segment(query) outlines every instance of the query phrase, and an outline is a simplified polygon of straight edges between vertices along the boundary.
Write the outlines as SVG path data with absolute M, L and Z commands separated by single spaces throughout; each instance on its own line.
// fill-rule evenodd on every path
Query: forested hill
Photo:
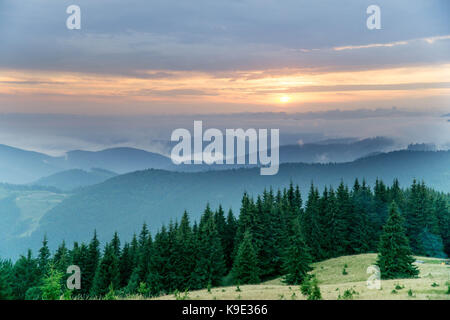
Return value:
M 336 164 L 284 164 L 280 166 L 279 174 L 272 176 L 260 176 L 258 168 L 194 173 L 171 172 L 160 170 L 150 170 L 140 171 L 115 177 L 101 184 L 90 187 L 67 199 L 47 213 L 42 219 L 38 228 L 30 237 L 7 247 L 21 252 L 28 247 L 35 249 L 39 246 L 44 235 L 48 235 L 49 243 L 52 248 L 63 239 L 68 243 L 88 240 L 92 235 L 92 230 L 96 229 L 101 240 L 110 239 L 114 231 L 118 231 L 125 239 L 130 238 L 138 225 L 145 221 L 153 232 L 163 224 L 180 217 L 186 208 L 194 220 L 198 218 L 208 201 L 213 209 L 222 204 L 225 210 L 231 207 L 236 211 L 239 207 L 242 194 L 246 190 L 250 195 L 262 193 L 264 189 L 271 186 L 275 189 L 288 186 L 291 180 L 300 186 L 302 193 L 307 192 L 312 181 L 321 189 L 327 185 L 337 186 L 341 180 L 350 185 L 356 177 L 365 178 L 368 184 L 373 185 L 378 177 L 389 184 L 397 177 L 402 187 L 409 186 L 414 178 L 425 181 L 427 185 L 439 191 L 450 192 L 450 152 L 423 152 L 399 151 L 365 158 L 350 163 Z

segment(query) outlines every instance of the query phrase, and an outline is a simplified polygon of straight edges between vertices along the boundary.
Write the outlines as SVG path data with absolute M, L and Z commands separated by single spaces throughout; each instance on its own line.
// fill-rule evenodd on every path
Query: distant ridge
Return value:
M 352 186 L 355 178 L 365 179 L 372 186 L 377 177 L 390 184 L 394 178 L 398 178 L 403 188 L 409 186 L 413 179 L 424 180 L 428 186 L 443 192 L 450 192 L 450 151 L 425 152 L 403 150 L 362 158 L 352 162 L 336 164 L 307 164 L 299 163 L 282 164 L 278 174 L 273 176 L 260 176 L 258 168 L 211 171 L 205 172 L 174 172 L 152 169 L 116 176 L 104 182 L 84 189 L 63 201 L 47 213 L 41 220 L 37 229 L 30 238 L 25 238 L 9 246 L 17 249 L 31 246 L 34 250 L 46 233 L 52 244 L 59 243 L 63 238 L 69 243 L 75 240 L 87 240 L 92 236 L 92 232 L 95 228 L 102 240 L 110 239 L 114 231 L 118 231 L 125 238 L 131 237 L 137 226 L 145 221 L 153 231 L 162 225 L 180 217 L 184 210 L 188 210 L 193 220 L 198 217 L 208 202 L 214 209 L 221 203 L 226 211 L 230 207 L 238 210 L 242 194 L 246 190 L 250 195 L 259 194 L 266 188 L 284 188 L 292 181 L 300 186 L 303 193 L 307 192 L 312 181 L 320 189 L 327 185 L 337 186 L 341 180 Z
M 41 153 L 24 150 L 0 144 L 0 183 L 25 184 L 33 183 L 38 180 L 68 170 L 77 169 L 88 171 L 94 168 L 100 168 L 121 174 L 148 169 L 161 169 L 175 171 L 192 171 L 221 170 L 242 167 L 242 165 L 236 165 L 226 166 L 222 165 L 202 166 L 182 165 L 178 166 L 174 165 L 169 157 L 163 155 L 129 147 L 111 148 L 98 151 L 91 151 L 75 150 L 67 152 L 65 156 L 54 157 Z M 346 162 L 355 160 L 370 153 L 390 151 L 394 148 L 394 143 L 390 138 L 376 137 L 367 139 L 353 141 L 348 139 L 333 139 L 317 143 L 286 145 L 280 147 L 280 162 L 311 163 Z
M 54 187 L 61 190 L 66 191 L 72 191 L 78 188 L 84 187 L 100 183 L 104 181 L 117 175 L 115 172 L 102 169 L 94 168 L 89 171 L 87 171 L 80 169 L 73 169 L 65 171 L 60 172 L 40 179 L 33 183 L 33 185 L 37 185 L 50 187 Z

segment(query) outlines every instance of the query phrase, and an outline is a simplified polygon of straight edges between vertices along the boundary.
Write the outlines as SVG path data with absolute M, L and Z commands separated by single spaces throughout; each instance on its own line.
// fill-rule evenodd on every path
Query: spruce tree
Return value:
M 258 283 L 260 280 L 259 276 L 258 259 L 254 248 L 252 242 L 252 237 L 250 232 L 246 231 L 244 234 L 244 238 L 239 247 L 235 260 L 232 271 L 233 277 L 236 283 L 241 284 L 251 284 Z
M 94 235 L 88 247 L 87 252 L 87 256 L 85 270 L 81 270 L 82 273 L 84 273 L 83 282 L 81 289 L 83 294 L 89 294 L 90 290 L 91 290 L 94 279 L 96 273 L 100 258 L 100 250 L 99 246 L 100 244 L 97 238 L 97 234 L 94 230 Z
M 11 262 L 12 261 L 8 261 L 2 260 L 0 258 L 0 300 L 9 300 L 14 298 L 12 285 L 13 281 L 13 266 Z
M 55 267 L 57 270 L 65 275 L 66 273 L 67 267 L 69 266 L 70 258 L 69 252 L 66 246 L 65 241 L 63 241 L 56 251 L 53 259 L 53 263 Z
M 176 236 L 173 253 L 174 257 L 173 261 L 175 273 L 177 278 L 174 287 L 180 291 L 184 291 L 189 288 L 188 286 L 188 282 L 195 268 L 196 264 L 195 256 L 196 252 L 196 245 L 194 235 L 191 228 L 188 213 L 185 211 L 180 222 L 180 224 L 176 232 Z M 226 228 L 226 225 L 222 227 Z M 217 214 L 216 219 L 217 221 Z
M 114 254 L 114 248 L 112 244 L 106 244 L 103 257 L 100 262 L 96 271 L 93 283 L 90 294 L 94 297 L 101 297 L 107 294 L 111 286 L 115 290 L 119 288 L 120 284 L 120 274 L 119 261 L 118 257 Z
M 377 260 L 377 264 L 380 269 L 382 279 L 406 278 L 415 277 L 418 275 L 418 269 L 412 264 L 415 260 L 412 255 L 408 240 L 405 233 L 404 226 L 404 219 L 399 213 L 396 203 L 392 202 L 391 207 L 390 205 L 388 220 L 383 228 L 383 232 L 380 239 L 379 248 L 379 252 Z
M 236 235 L 237 226 L 237 222 L 231 209 L 228 212 L 223 238 L 224 247 L 223 247 L 225 262 L 227 270 L 231 269 L 233 262 L 233 257 L 234 243 Z
M 38 260 L 38 265 L 40 276 L 44 276 L 47 275 L 49 269 L 50 255 L 50 251 L 48 247 L 48 242 L 47 237 L 48 236 L 44 235 L 42 246 L 39 251 Z
M 319 194 L 316 188 L 311 184 L 305 211 L 302 215 L 301 222 L 302 231 L 306 245 L 310 248 L 312 257 L 316 260 L 321 260 L 325 256 L 322 248 L 323 240 L 323 229 L 321 225 L 320 212 Z M 295 232 L 291 234 L 295 236 Z
M 197 248 L 198 248 L 196 268 L 192 276 L 192 286 L 195 288 L 204 288 L 209 284 L 214 286 L 220 284 L 221 280 L 225 273 L 225 265 L 222 246 L 215 222 L 214 217 L 208 206 L 204 214 L 201 219 L 198 232 Z
M 301 284 L 304 280 L 308 278 L 308 272 L 312 270 L 310 263 L 312 262 L 312 258 L 309 252 L 309 249 L 305 241 L 300 227 L 297 222 L 294 233 L 290 239 L 290 244 L 285 256 L 283 265 L 285 274 L 284 281 L 288 284 L 296 285 Z
M 21 256 L 14 266 L 13 291 L 15 298 L 22 300 L 26 298 L 25 297 L 27 290 L 38 285 L 39 285 L 39 274 L 36 259 L 33 258 L 31 250 L 28 250 L 26 256 Z

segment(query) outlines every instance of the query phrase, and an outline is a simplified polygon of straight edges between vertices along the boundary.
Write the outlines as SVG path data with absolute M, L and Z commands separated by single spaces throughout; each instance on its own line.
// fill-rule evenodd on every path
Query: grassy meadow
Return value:
M 377 254 L 360 254 L 362 255 L 345 256 L 324 261 L 313 264 L 314 268 L 312 272 L 317 277 L 322 296 L 326 300 L 349 299 L 360 300 L 402 300 L 406 299 L 417 300 L 450 300 L 450 294 L 446 294 L 450 280 L 450 266 L 442 263 L 445 261 L 436 258 L 416 257 L 421 263 L 415 263 L 420 271 L 419 278 L 413 279 L 381 280 L 381 290 L 367 288 L 366 282 L 369 276 L 366 272 L 368 266 L 375 264 Z M 194 300 L 273 300 L 303 300 L 307 299 L 300 293 L 299 286 L 284 285 L 280 277 L 257 285 L 241 285 L 238 291 L 236 286 L 212 288 L 209 293 L 207 289 L 189 292 L 186 297 L 183 292 L 178 296 Z M 174 294 L 157 297 L 156 299 L 170 300 L 178 298 Z M 130 298 L 139 299 L 138 295 Z M 343 274 L 344 266 L 347 274 Z

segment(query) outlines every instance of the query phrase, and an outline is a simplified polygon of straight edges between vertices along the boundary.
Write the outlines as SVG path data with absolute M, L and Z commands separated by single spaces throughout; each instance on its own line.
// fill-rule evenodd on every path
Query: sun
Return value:
M 281 103 L 288 103 L 293 99 L 289 96 L 281 96 L 279 99 Z

